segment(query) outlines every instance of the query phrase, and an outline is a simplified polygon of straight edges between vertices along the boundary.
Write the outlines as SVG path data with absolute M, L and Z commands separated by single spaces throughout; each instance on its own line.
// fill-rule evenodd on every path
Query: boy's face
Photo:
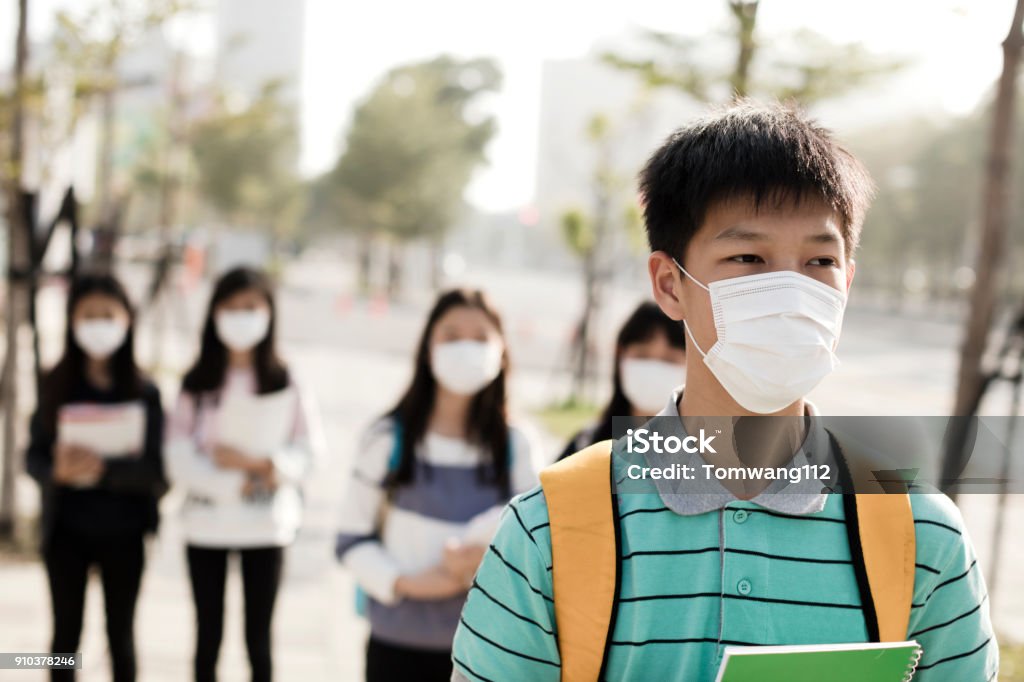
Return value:
M 701 227 L 691 240 L 684 254 L 652 253 L 649 259 L 649 269 L 655 300 L 671 319 L 685 319 L 691 333 L 703 351 L 707 352 L 717 340 L 709 294 L 682 273 L 672 260 L 674 256 L 692 276 L 706 286 L 714 281 L 777 271 L 794 271 L 817 280 L 840 291 L 847 292 L 854 274 L 854 264 L 846 254 L 839 216 L 822 200 L 805 199 L 798 204 L 785 203 L 777 207 L 763 205 L 757 212 L 749 200 L 722 201 L 712 204 Z M 698 352 L 687 354 L 695 360 L 688 367 L 690 381 L 700 380 L 707 371 Z

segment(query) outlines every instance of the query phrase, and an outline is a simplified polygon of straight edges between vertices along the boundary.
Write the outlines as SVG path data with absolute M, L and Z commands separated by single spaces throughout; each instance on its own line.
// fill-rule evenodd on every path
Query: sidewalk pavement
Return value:
M 306 525 L 289 551 L 275 619 L 275 665 L 279 679 L 311 682 L 361 679 L 366 624 L 353 614 L 351 579 L 335 565 L 331 551 L 335 510 L 343 476 L 360 430 L 394 401 L 408 379 L 412 347 L 416 342 L 424 311 L 398 305 L 382 318 L 376 312 L 335 308 L 341 285 L 303 286 L 281 292 L 284 352 L 317 398 L 330 448 L 327 464 L 309 483 Z M 950 325 L 931 325 L 851 311 L 843 344 L 843 365 L 812 397 L 826 414 L 871 414 L 888 406 L 905 406 L 901 413 L 940 414 L 945 408 L 954 373 L 956 329 Z M 137 616 L 137 643 L 141 682 L 178 682 L 189 679 L 193 638 L 193 613 L 174 494 L 164 500 L 162 531 L 148 548 L 147 565 Z M 506 313 L 506 324 L 520 353 L 511 388 L 519 410 L 548 404 L 553 398 L 552 370 L 570 321 L 558 319 L 557 310 L 572 305 L 573 280 L 532 279 L 501 272 L 490 276 L 488 286 Z M 46 651 L 50 628 L 48 592 L 43 568 L 35 561 L 9 561 L 0 556 L 0 651 Z M 1024 641 L 1024 576 L 1016 568 L 1024 563 L 1024 545 L 1006 539 L 999 590 L 993 597 L 994 618 L 1004 640 Z M 249 678 L 243 642 L 241 592 L 237 570 L 229 581 L 220 671 L 225 682 L 240 682 Z M 95 580 L 89 589 L 82 649 L 85 682 L 108 679 L 101 593 Z M 995 500 L 993 496 L 963 497 L 961 505 L 983 566 L 991 555 L 990 530 Z M 183 368 L 193 350 L 179 333 L 166 347 L 165 365 Z M 47 680 L 45 673 L 0 671 L 0 681 L 31 682 Z M 1024 498 L 1012 499 L 1008 535 L 1024 521 Z M 315 284 L 331 274 L 329 267 L 322 272 L 302 271 Z M 23 500 L 32 502 L 36 487 L 25 478 Z M 543 448 L 550 457 L 560 448 L 550 437 Z M 146 358 L 150 341 L 141 333 L 140 358 Z M 617 315 L 633 304 L 621 296 L 615 307 Z M 204 303 L 187 301 L 189 316 Z M 165 400 L 173 396 L 173 381 L 167 381 Z M 881 400 L 876 389 L 887 387 Z

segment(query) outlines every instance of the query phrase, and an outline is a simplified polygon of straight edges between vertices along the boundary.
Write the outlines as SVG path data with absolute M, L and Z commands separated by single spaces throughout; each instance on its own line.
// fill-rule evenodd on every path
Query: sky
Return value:
M 504 89 L 487 104 L 498 120 L 499 131 L 488 150 L 489 165 L 477 172 L 466 197 L 481 209 L 494 211 L 518 208 L 530 202 L 535 186 L 541 69 L 544 60 L 587 56 L 595 44 L 643 27 L 698 36 L 727 27 L 725 1 L 708 0 L 521 0 L 517 3 L 485 3 L 478 0 L 382 0 L 357 4 L 328 0 L 306 0 L 305 72 L 302 81 L 303 137 L 301 169 L 308 176 L 327 170 L 337 158 L 353 106 L 366 95 L 383 72 L 400 63 L 427 58 L 443 52 L 465 57 L 493 56 L 504 70 Z M 1013 0 L 861 0 L 855 3 L 823 2 L 819 0 L 763 0 L 759 13 L 759 29 L 763 38 L 807 26 L 839 42 L 860 42 L 875 52 L 910 58 L 913 65 L 895 82 L 878 90 L 877 101 L 866 95 L 854 111 L 831 110 L 832 123 L 841 131 L 863 119 L 893 111 L 919 110 L 928 115 L 961 114 L 971 111 L 997 78 L 1001 63 L 1000 45 L 1012 16 Z M 42 40 L 52 28 L 55 9 L 85 7 L 92 0 L 31 0 L 30 31 L 34 39 Z M 170 31 L 199 54 L 212 51 L 214 33 L 208 16 Z M 0 68 L 8 68 L 13 47 L 15 0 L 0 0 Z

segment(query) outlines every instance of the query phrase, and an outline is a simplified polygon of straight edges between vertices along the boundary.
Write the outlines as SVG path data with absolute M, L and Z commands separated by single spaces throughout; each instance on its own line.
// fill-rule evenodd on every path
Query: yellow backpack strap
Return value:
M 878 481 L 873 469 L 871 456 L 849 440 L 839 441 L 832 435 L 847 472 L 848 487 L 857 493 L 843 495 L 852 557 L 867 623 L 869 640 L 884 642 L 904 641 L 907 637 L 914 587 L 916 555 L 916 538 L 911 501 L 904 484 L 892 480 Z
M 907 637 L 914 587 L 916 548 L 914 521 L 909 493 L 890 493 L 886 494 L 855 494 L 859 535 L 864 567 L 877 622 L 878 641 L 886 642 L 904 641 Z
M 544 469 L 540 475 L 548 509 L 552 550 L 552 574 L 562 682 L 591 682 L 600 679 L 614 615 L 618 581 L 618 526 L 613 503 L 611 473 L 611 440 L 606 440 L 595 444 Z

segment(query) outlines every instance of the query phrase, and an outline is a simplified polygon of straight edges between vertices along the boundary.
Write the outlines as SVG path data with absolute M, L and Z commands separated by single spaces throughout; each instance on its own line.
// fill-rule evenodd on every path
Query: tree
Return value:
M 297 226 L 302 206 L 302 194 L 296 172 L 298 145 L 294 112 L 281 100 L 282 82 L 273 81 L 266 84 L 252 102 L 240 105 L 228 94 L 219 94 L 208 114 L 194 123 L 189 137 L 192 155 L 198 172 L 197 186 L 201 196 L 220 218 L 230 223 L 260 227 L 279 235 L 291 231 Z
M 19 354 L 19 334 L 28 313 L 27 280 L 25 276 L 30 259 L 28 226 L 22 191 L 22 174 L 25 155 L 24 143 L 26 83 L 26 69 L 28 58 L 27 24 L 29 8 L 28 0 L 18 0 L 18 20 L 14 56 L 13 88 L 8 109 L 10 141 L 9 156 L 3 159 L 2 175 L 7 213 L 8 245 L 6 319 L 6 346 L 2 376 L 0 380 L 3 390 L 3 464 L 0 485 L 0 538 L 11 539 L 14 533 L 16 507 L 15 490 L 15 478 L 20 468 L 17 445 L 18 393 L 17 373 Z
M 982 362 L 995 312 L 997 279 L 1002 273 L 1011 202 L 1011 188 L 1012 152 L 1014 144 L 1014 112 L 1017 96 L 1017 80 L 1024 41 L 1024 0 L 1017 0 L 1011 26 L 1002 44 L 1003 68 L 998 82 L 989 138 L 986 172 L 983 180 L 980 224 L 981 234 L 975 269 L 976 277 L 970 296 L 969 315 L 961 350 L 957 392 L 952 413 L 955 418 L 976 415 L 984 391 L 985 373 Z M 967 436 L 966 421 L 954 419 L 955 430 L 949 438 L 943 478 L 948 480 L 958 474 L 963 466 Z
M 634 247 L 640 243 L 640 217 L 635 198 L 624 192 L 630 184 L 628 175 L 617 172 L 613 154 L 617 133 L 621 132 L 606 115 L 594 115 L 588 123 L 585 135 L 597 154 L 590 185 L 592 194 L 590 209 L 571 208 L 562 214 L 561 223 L 563 239 L 571 251 L 580 258 L 582 265 L 584 304 L 572 338 L 571 351 L 572 380 L 570 402 L 578 400 L 582 395 L 589 375 L 594 353 L 592 331 L 595 315 L 603 307 L 605 287 L 617 264 L 618 249 L 611 248 L 616 234 L 625 231 Z
M 174 17 L 195 9 L 197 5 L 191 0 L 100 0 L 77 15 L 63 10 L 57 13 L 53 43 L 55 68 L 69 72 L 73 78 L 75 110 L 71 123 L 72 128 L 79 115 L 98 96 L 101 107 L 101 134 L 93 219 L 100 234 L 98 264 L 109 268 L 124 209 L 121 199 L 114 197 L 113 189 L 115 169 L 114 159 L 116 147 L 117 96 L 120 91 L 150 83 L 151 75 L 144 75 L 126 80 L 121 78 L 119 69 L 122 57 Z
M 727 70 L 718 70 L 700 59 L 702 54 L 714 53 L 710 41 L 646 29 L 641 36 L 648 47 L 648 54 L 639 58 L 616 53 L 603 54 L 604 61 L 618 68 L 634 72 L 650 87 L 668 87 L 679 91 L 701 102 L 710 102 L 753 96 L 765 96 L 808 104 L 842 95 L 901 67 L 904 62 L 875 56 L 858 44 L 836 45 L 812 30 L 803 29 L 773 39 L 770 45 L 759 40 L 756 29 L 760 0 L 726 0 L 733 23 L 728 34 L 736 58 Z
M 654 30 L 645 30 L 642 34 L 646 54 L 639 57 L 612 52 L 600 56 L 607 65 L 637 74 L 646 89 L 669 88 L 706 103 L 764 94 L 779 98 L 810 102 L 840 95 L 900 66 L 898 62 L 873 57 L 858 45 L 834 45 L 816 33 L 806 30 L 797 31 L 788 39 L 773 42 L 775 53 L 766 61 L 756 30 L 760 0 L 728 0 L 727 5 L 733 22 L 729 34 L 730 48 L 735 56 L 726 69 L 717 68 L 701 56 L 715 53 L 708 41 Z M 584 307 L 577 333 L 574 337 L 573 396 L 578 395 L 588 363 L 587 334 L 591 319 L 599 307 L 604 280 L 611 276 L 611 270 L 593 266 L 605 246 L 612 207 L 609 183 L 613 167 L 607 152 L 613 139 L 627 123 L 623 120 L 610 129 L 607 120 L 596 116 L 591 123 L 590 140 L 606 150 L 598 154 L 594 172 L 594 199 L 592 213 L 586 221 L 577 210 L 563 215 L 563 232 L 567 235 L 589 224 L 593 239 L 586 252 L 569 240 L 570 247 L 583 258 Z M 626 210 L 633 212 L 635 225 L 640 223 L 636 204 L 626 202 Z M 604 131 L 595 137 L 593 125 L 603 119 Z M 626 116 L 636 118 L 643 106 L 637 106 Z
M 431 60 L 400 66 L 388 72 L 355 111 L 343 151 L 335 167 L 318 182 L 318 221 L 343 225 L 360 236 L 366 249 L 373 235 L 386 235 L 393 245 L 388 289 L 394 294 L 400 289 L 400 271 L 397 246 L 413 240 L 426 240 L 437 246 L 463 209 L 463 194 L 474 170 L 485 160 L 484 150 L 497 128 L 492 116 L 478 114 L 478 105 L 483 96 L 499 89 L 502 75 L 493 60 L 483 58 L 463 60 L 441 55 Z

